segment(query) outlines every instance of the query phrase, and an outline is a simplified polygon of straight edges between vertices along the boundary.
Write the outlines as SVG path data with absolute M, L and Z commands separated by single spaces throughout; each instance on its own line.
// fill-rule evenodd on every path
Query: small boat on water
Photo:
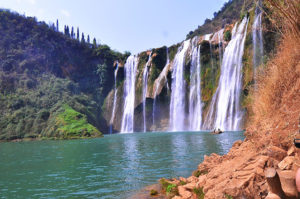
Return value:
M 222 130 L 218 128 L 219 129 L 215 129 L 210 133 L 213 134 L 220 134 L 225 132 L 223 131 Z

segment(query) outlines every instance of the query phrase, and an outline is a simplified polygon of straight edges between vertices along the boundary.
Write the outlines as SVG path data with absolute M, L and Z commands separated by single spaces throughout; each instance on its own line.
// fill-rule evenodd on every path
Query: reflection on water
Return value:
M 156 183 L 158 179 L 163 177 L 168 178 L 182 176 L 186 177 L 191 175 L 192 172 L 203 159 L 204 154 L 216 153 L 223 154 L 227 152 L 235 140 L 243 139 L 242 132 L 229 132 L 219 135 L 212 135 L 207 132 L 173 132 L 171 133 L 144 133 L 109 135 L 103 138 L 86 140 L 54 141 L 49 141 L 14 143 L 0 143 L 0 198 L 57 198 L 61 197 L 74 198 L 126 198 L 139 189 L 150 184 Z

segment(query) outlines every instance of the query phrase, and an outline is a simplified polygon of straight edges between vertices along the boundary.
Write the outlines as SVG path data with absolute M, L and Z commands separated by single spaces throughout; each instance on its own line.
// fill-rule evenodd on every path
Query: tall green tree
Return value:
M 81 42 L 84 43 L 85 43 L 85 40 L 84 33 L 82 33 Z
M 59 23 L 57 18 L 56 25 L 56 31 L 59 32 Z
M 88 34 L 87 39 L 87 43 L 90 44 L 90 36 Z
M 93 40 L 93 48 L 97 48 L 97 43 L 95 37 Z
M 74 27 L 72 25 L 71 34 L 71 38 L 74 39 L 75 38 Z
M 79 27 L 77 27 L 77 39 L 79 42 L 79 37 L 80 33 L 79 32 Z

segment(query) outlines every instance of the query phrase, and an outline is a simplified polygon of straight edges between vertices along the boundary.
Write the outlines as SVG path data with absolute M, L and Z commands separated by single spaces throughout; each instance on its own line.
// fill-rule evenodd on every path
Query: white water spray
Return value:
M 117 97 L 117 91 L 118 93 L 117 86 L 117 75 L 119 67 L 119 63 L 117 63 L 116 68 L 114 72 L 114 93 L 113 106 L 112 113 L 110 121 L 110 135 L 112 132 L 113 124 L 115 116 L 116 101 Z
M 262 24 L 262 13 L 260 9 L 261 3 L 261 1 L 259 1 L 259 5 L 256 7 L 255 14 L 255 18 L 252 27 L 253 46 L 253 67 L 254 75 L 256 75 L 256 67 L 263 63 L 263 43 Z
M 124 95 L 124 100 L 125 98 L 124 107 L 122 121 L 121 129 L 121 133 L 126 133 L 133 132 L 134 124 L 134 114 L 135 94 L 135 85 L 136 73 L 138 62 L 138 57 L 132 55 L 127 58 L 124 68 L 125 70 Z
M 146 132 L 146 127 L 147 129 L 146 124 L 146 97 L 148 86 L 148 72 L 151 61 L 151 57 L 152 51 L 149 55 L 148 60 L 145 66 L 143 73 L 143 123 L 144 123 L 143 127 L 143 131 Z
M 244 45 L 247 31 L 248 19 L 245 17 L 237 29 L 237 23 L 234 27 L 232 31 L 232 38 L 225 50 L 223 58 L 220 77 L 218 87 L 213 97 L 205 123 L 205 128 L 210 130 L 219 128 L 222 130 L 240 130 L 240 123 L 242 119 L 243 113 L 240 107 L 240 97 L 242 85 L 242 58 L 244 50 Z
M 196 37 L 192 42 L 192 50 L 191 61 L 190 76 L 190 80 L 189 101 L 189 130 L 194 131 L 201 131 L 202 116 L 202 112 L 201 91 L 201 72 L 200 51 L 200 47 L 202 46 L 197 46 L 198 44 L 197 45 L 198 38 Z
M 185 110 L 185 88 L 184 71 L 185 59 L 186 53 L 190 45 L 190 40 L 185 40 L 179 49 L 174 59 L 172 67 L 173 68 L 172 73 L 172 81 L 171 94 L 170 115 L 170 130 L 175 131 L 181 131 L 185 129 L 185 115 L 186 117 Z

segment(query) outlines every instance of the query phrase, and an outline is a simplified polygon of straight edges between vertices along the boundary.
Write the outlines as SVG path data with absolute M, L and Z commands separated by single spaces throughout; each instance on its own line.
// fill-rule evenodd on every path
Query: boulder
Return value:
M 271 146 L 267 148 L 266 151 L 264 151 L 263 155 L 266 155 L 280 161 L 284 159 L 284 157 L 288 156 L 287 155 L 287 152 L 284 150 L 278 147 L 274 146 Z
M 265 199 L 281 199 L 281 197 L 273 193 L 269 192 Z
M 182 198 L 187 199 L 191 198 L 192 197 L 192 193 L 188 191 L 182 186 L 178 186 L 178 192 L 181 197 L 182 195 Z
M 175 196 L 171 199 L 184 199 L 180 196 Z
M 192 190 L 196 187 L 196 183 L 194 182 L 190 182 L 192 183 L 189 183 L 183 186 L 184 188 L 188 190 Z
M 268 189 L 270 193 L 273 193 L 282 197 L 284 193 L 283 192 L 280 181 L 279 177 L 275 169 L 273 168 L 269 168 L 265 169 L 265 177 L 268 185 Z
M 287 155 L 290 156 L 296 155 L 295 154 L 295 147 L 293 146 L 290 148 L 289 149 L 287 152 Z
M 202 175 L 198 177 L 198 180 L 197 187 L 203 187 L 206 182 L 207 177 L 205 176 L 207 175 Z
M 191 182 L 196 183 L 198 180 L 198 178 L 194 176 L 189 176 L 191 177 L 187 178 L 187 182 Z
M 278 165 L 278 167 L 282 170 L 287 170 L 291 169 L 293 163 L 295 159 L 295 157 L 293 156 L 288 156 L 284 158 Z
M 296 187 L 295 176 L 295 172 L 294 172 L 290 170 L 286 170 L 282 171 L 281 170 L 277 170 L 279 176 L 282 189 L 284 193 L 287 197 L 297 197 L 298 195 L 297 189 Z

